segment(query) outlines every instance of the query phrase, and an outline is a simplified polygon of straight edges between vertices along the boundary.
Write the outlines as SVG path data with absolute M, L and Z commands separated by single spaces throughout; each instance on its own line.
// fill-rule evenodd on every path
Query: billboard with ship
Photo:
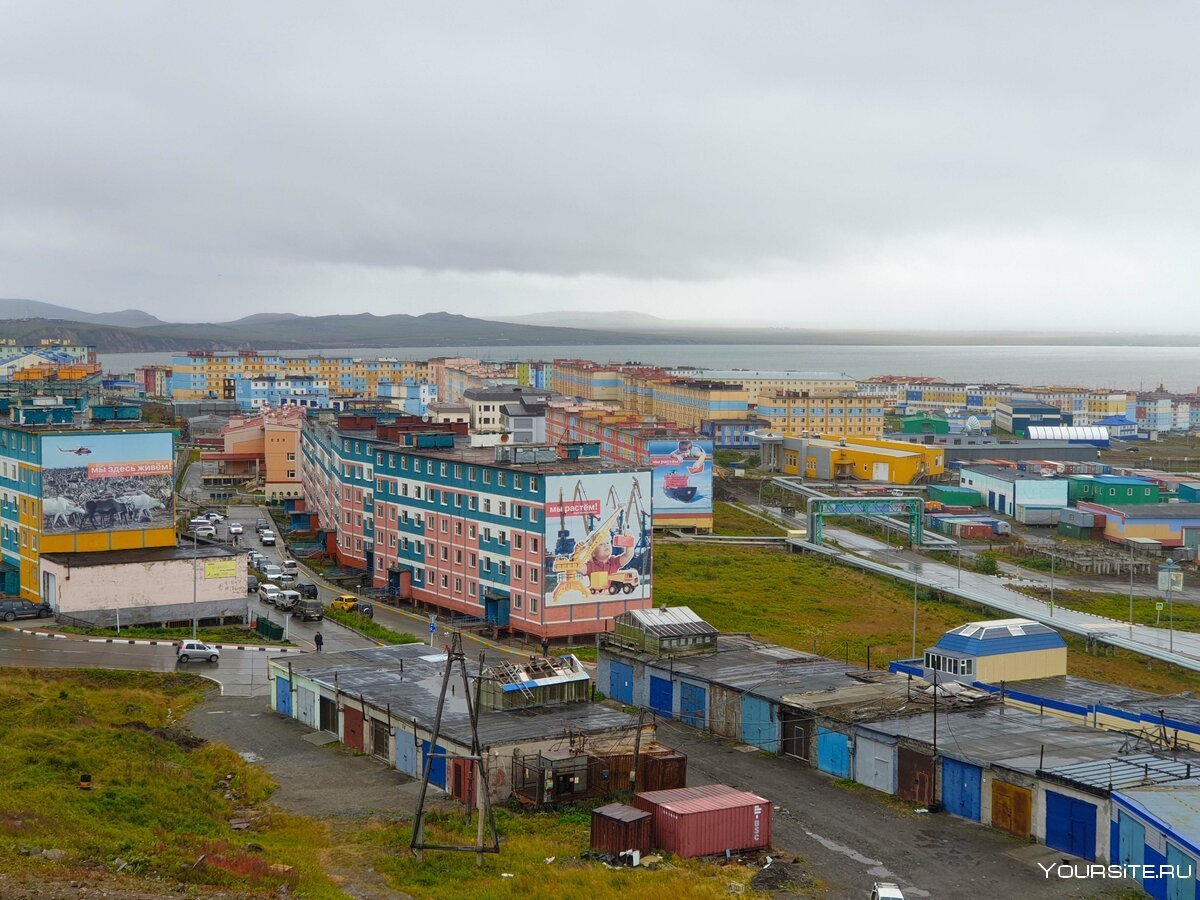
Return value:
M 649 441 L 647 445 L 652 469 L 654 508 L 656 516 L 667 519 L 679 514 L 694 516 L 713 515 L 713 445 L 711 440 L 678 439 Z

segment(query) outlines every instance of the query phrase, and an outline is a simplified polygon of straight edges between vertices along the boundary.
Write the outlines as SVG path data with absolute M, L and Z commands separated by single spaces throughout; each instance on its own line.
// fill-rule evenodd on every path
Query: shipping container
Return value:
M 687 858 L 769 847 L 771 839 L 771 804 L 765 798 L 724 785 L 705 785 L 674 790 L 639 793 L 634 798 L 635 807 L 653 814 L 653 845 L 682 858 Z
M 1018 504 L 1015 509 L 1017 521 L 1027 525 L 1034 526 L 1040 525 L 1053 526 L 1057 524 L 1060 518 L 1061 507 L 1042 506 L 1029 504 Z
M 941 502 L 945 506 L 953 505 L 957 506 L 976 507 L 982 505 L 982 497 L 978 491 L 967 487 L 944 485 L 930 485 L 927 494 L 929 500 Z
M 613 803 L 592 810 L 590 845 L 591 849 L 609 853 L 615 856 L 633 849 L 647 854 L 653 847 L 652 829 L 653 817 L 650 812 L 619 803 Z
M 643 748 L 637 774 L 637 786 L 644 791 L 653 791 L 680 788 L 686 786 L 687 760 L 686 754 L 665 748 L 658 748 L 648 751 Z M 633 753 L 620 754 L 591 754 L 589 761 L 589 783 L 594 790 L 627 790 L 630 785 L 630 776 L 633 766 Z

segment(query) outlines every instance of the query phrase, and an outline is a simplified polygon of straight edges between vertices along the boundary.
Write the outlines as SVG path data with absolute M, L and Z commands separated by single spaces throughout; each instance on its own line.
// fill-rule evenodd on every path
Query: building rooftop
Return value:
M 1200 518 L 1200 502 L 1122 505 L 1117 507 L 1105 507 L 1100 504 L 1089 504 L 1085 502 L 1085 506 L 1094 506 L 1110 510 L 1112 515 L 1135 519 L 1140 518 L 1182 519 Z
M 416 721 L 423 728 L 432 726 L 445 667 L 445 655 L 420 643 L 331 653 L 309 654 L 289 659 L 292 671 L 333 689 L 360 697 L 381 708 L 390 706 L 393 716 Z M 483 711 L 478 714 L 479 739 L 485 747 L 530 740 L 545 741 L 571 733 L 592 733 L 636 728 L 638 718 L 596 703 L 585 702 L 507 711 Z M 458 693 L 447 695 L 442 718 L 442 733 L 456 743 L 470 745 L 471 733 L 465 699 Z
M 1133 807 L 1146 813 L 1169 828 L 1177 836 L 1189 842 L 1193 853 L 1200 852 L 1200 843 L 1196 837 L 1200 832 L 1200 778 L 1157 785 L 1143 785 L 1120 789 L 1121 798 Z
M 190 543 L 173 547 L 143 548 L 99 552 L 65 553 L 43 553 L 41 557 L 57 564 L 77 568 L 111 565 L 162 562 L 178 560 L 233 558 L 244 552 L 222 544 L 206 543 L 202 541 L 194 546 Z
M 663 607 L 630 611 L 626 614 L 647 633 L 662 637 L 709 635 L 717 634 L 717 630 L 698 616 L 693 610 L 685 606 Z
M 714 370 L 704 369 L 702 375 L 706 378 L 721 381 L 736 381 L 740 379 L 761 380 L 795 380 L 826 381 L 837 380 L 854 382 L 854 378 L 848 374 L 824 371 L 766 370 L 744 370 L 740 369 Z
M 963 468 L 964 473 L 975 473 L 1009 483 L 1014 483 L 1024 481 L 1035 481 L 1040 482 L 1061 480 L 1059 479 L 1030 473 L 1009 467 L 984 464 L 972 464 Z
M 618 463 L 597 457 L 582 457 L 574 459 L 560 458 L 538 462 L 516 463 L 509 461 L 497 461 L 497 447 L 480 447 L 458 446 L 451 448 L 427 448 L 403 446 L 397 452 L 453 462 L 500 468 L 515 468 L 521 471 L 530 471 L 546 474 L 560 473 L 565 474 L 595 472 L 621 472 L 648 471 L 648 467 Z
M 1065 642 L 1057 632 L 1045 625 L 1026 619 L 1013 618 L 969 623 L 946 632 L 935 645 L 939 649 L 974 655 L 992 655 L 1006 653 L 1060 648 L 1066 646 Z
M 715 651 L 674 658 L 671 670 L 684 677 L 693 675 L 767 699 L 781 699 L 784 695 L 831 690 L 854 683 L 851 676 L 862 671 L 859 667 L 848 665 L 823 657 L 761 642 L 744 635 L 720 634 Z M 655 654 L 630 652 L 618 646 L 609 646 L 612 651 L 622 656 L 661 665 L 662 659 Z
M 1146 479 L 1126 476 L 1106 475 L 1074 474 L 1068 476 L 1069 480 L 1088 481 L 1111 486 L 1150 486 L 1154 483 Z
M 1181 753 L 1170 755 L 1133 754 L 1105 759 L 1086 761 L 1051 768 L 1047 767 L 1044 772 L 1058 781 L 1084 788 L 1100 789 L 1104 791 L 1175 782 L 1200 775 L 1200 753 Z

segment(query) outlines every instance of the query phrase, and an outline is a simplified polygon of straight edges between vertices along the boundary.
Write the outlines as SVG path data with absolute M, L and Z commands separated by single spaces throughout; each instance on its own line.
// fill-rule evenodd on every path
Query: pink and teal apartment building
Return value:
M 615 463 L 599 458 L 597 445 L 468 447 L 462 435 L 429 430 L 401 429 L 361 415 L 341 417 L 335 424 L 310 420 L 303 431 L 303 480 L 307 507 L 329 551 L 343 566 L 369 573 L 373 584 L 434 613 L 483 620 L 497 627 L 541 638 L 562 639 L 610 631 L 617 614 L 652 606 L 651 475 L 649 468 Z

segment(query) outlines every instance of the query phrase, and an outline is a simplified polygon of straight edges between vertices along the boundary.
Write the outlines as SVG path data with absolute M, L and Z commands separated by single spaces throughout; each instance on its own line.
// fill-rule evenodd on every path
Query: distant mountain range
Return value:
M 1050 332 L 834 330 L 700 325 L 664 319 L 637 311 L 553 312 L 487 320 L 440 312 L 414 316 L 369 314 L 306 316 L 289 313 L 260 313 L 224 323 L 168 323 L 138 309 L 96 314 L 32 300 L 0 299 L 0 335 L 26 343 L 52 337 L 94 346 L 101 352 L 157 352 L 195 349 L 226 350 L 248 347 L 264 350 L 314 350 L 330 348 L 483 347 L 501 351 L 507 346 L 674 345 L 720 344 L 779 345 L 960 346 L 965 345 L 1198 346 L 1200 339 L 1194 335 L 1127 335 Z

